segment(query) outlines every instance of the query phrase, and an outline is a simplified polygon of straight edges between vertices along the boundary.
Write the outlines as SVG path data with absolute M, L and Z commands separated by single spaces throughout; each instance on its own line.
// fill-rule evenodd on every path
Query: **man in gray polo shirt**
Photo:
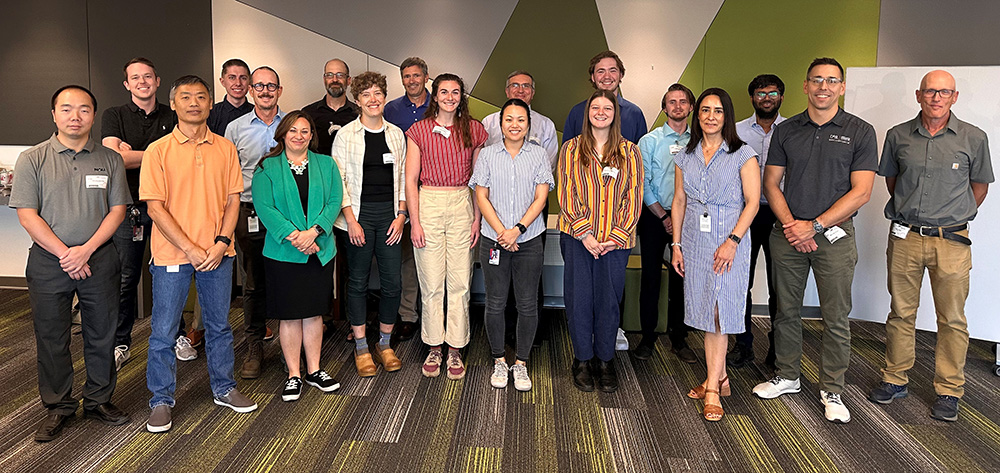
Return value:
M 946 71 L 938 70 L 925 74 L 915 95 L 922 111 L 914 118 L 887 131 L 878 173 L 885 177 L 890 197 L 883 214 L 891 221 L 887 255 L 888 288 L 891 295 L 890 310 L 886 324 L 886 367 L 882 371 L 882 384 L 870 392 L 869 399 L 884 405 L 907 395 L 907 371 L 913 367 L 915 358 L 915 325 L 924 270 L 929 272 L 937 318 L 937 342 L 935 350 L 935 376 L 933 382 L 937 398 L 931 409 L 931 418 L 947 421 L 958 420 L 958 399 L 963 396 L 964 368 L 969 342 L 964 306 L 969 292 L 969 275 L 972 264 L 968 222 L 974 219 L 994 178 L 986 134 L 978 128 L 958 119 L 950 110 L 959 97 L 954 77 Z
M 71 309 L 74 293 L 78 295 L 81 309 L 84 359 L 88 376 L 83 388 L 84 415 L 110 425 L 119 425 L 129 421 L 129 416 L 110 403 L 116 381 L 114 357 L 115 334 L 117 325 L 121 274 L 118 256 L 110 239 L 124 218 L 126 205 L 131 204 L 122 157 L 89 138 L 97 102 L 90 91 L 80 86 L 65 86 L 52 96 L 52 115 L 58 131 L 47 140 L 21 153 L 15 165 L 15 177 L 9 207 L 16 208 L 19 221 L 34 242 L 30 249 L 25 271 L 37 345 L 38 381 L 41 400 L 48 412 L 34 437 L 36 441 L 47 442 L 57 437 L 65 423 L 75 414 L 79 401 L 71 396 L 74 372 L 70 346 Z
M 764 177 L 764 193 L 777 220 L 770 236 L 778 310 L 774 321 L 776 373 L 772 379 L 756 386 L 753 391 L 759 397 L 769 399 L 788 393 L 799 392 L 802 349 L 802 326 L 800 312 L 807 278 L 811 268 L 816 280 L 824 326 L 819 374 L 820 395 L 828 421 L 848 423 L 851 415 L 841 399 L 851 351 L 848 316 L 852 308 L 851 289 L 857 256 L 852 218 L 869 199 L 878 163 L 874 129 L 870 124 L 840 109 L 838 101 L 845 89 L 842 66 L 833 58 L 817 58 L 810 64 L 803 86 L 808 102 L 807 110 L 786 120 L 774 128 L 770 143 Z M 784 190 L 779 186 L 784 176 Z

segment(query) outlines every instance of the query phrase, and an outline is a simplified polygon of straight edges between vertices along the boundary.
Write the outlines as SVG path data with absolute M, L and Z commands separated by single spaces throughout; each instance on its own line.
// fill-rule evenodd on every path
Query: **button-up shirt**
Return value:
M 665 209 L 671 209 L 674 192 L 674 184 L 675 172 L 674 157 L 685 148 L 690 140 L 690 128 L 686 127 L 683 133 L 677 133 L 665 123 L 662 127 L 653 130 L 639 140 L 638 145 L 642 157 L 644 176 L 643 202 L 647 207 L 657 202 Z
M 405 94 L 402 96 L 388 102 L 384 108 L 383 116 L 386 120 L 400 128 L 404 133 L 415 123 L 425 118 L 425 114 L 430 101 L 430 95 L 428 91 L 425 102 L 419 106 L 415 105 Z
M 239 107 L 232 106 L 227 97 L 215 104 L 210 112 L 207 124 L 210 130 L 217 135 L 223 136 L 229 123 L 238 118 L 254 110 L 254 104 L 245 100 L 243 104 Z
M 332 144 L 338 130 L 360 116 L 360 108 L 350 100 L 346 101 L 345 105 L 336 110 L 331 109 L 326 103 L 326 95 L 323 98 L 303 108 L 302 111 L 311 117 L 315 123 L 318 140 L 318 153 L 327 155 L 331 154 Z
M 813 220 L 828 209 L 851 189 L 850 174 L 855 171 L 876 171 L 878 167 L 878 158 L 874 127 L 858 117 L 838 108 L 837 114 L 825 124 L 819 125 L 810 119 L 807 111 L 791 117 L 773 128 L 766 165 L 785 167 L 783 195 L 794 218 L 801 220 Z
M 637 143 L 640 138 L 646 134 L 648 130 L 644 115 L 638 106 L 628 101 L 619 95 L 618 101 L 621 117 L 621 133 L 625 138 L 633 143 Z M 568 116 L 564 126 L 562 140 L 564 144 L 581 133 L 583 121 L 586 120 L 586 99 L 573 107 Z
M 526 141 L 542 147 L 546 153 L 551 169 L 555 169 L 557 163 L 558 143 L 554 123 L 547 117 L 531 109 L 530 116 L 531 124 Z M 482 122 L 490 136 L 484 146 L 489 146 L 504 141 L 500 127 L 500 112 L 496 112 L 484 118 Z
M 257 116 L 256 110 L 244 115 L 231 122 L 226 129 L 225 138 L 231 141 L 236 146 L 242 170 L 244 189 L 240 197 L 241 202 L 253 202 L 251 189 L 254 170 L 261 158 L 278 144 L 274 139 L 275 131 L 285 114 L 279 109 L 271 124 L 267 124 Z
M 160 138 L 169 134 L 177 123 L 177 118 L 175 113 L 168 105 L 158 102 L 153 112 L 148 114 L 134 103 L 130 101 L 123 105 L 109 108 L 103 113 L 102 118 L 101 138 L 114 137 L 119 139 L 128 144 L 133 151 L 144 151 L 152 143 Z M 125 170 L 129 191 L 134 201 L 138 201 L 139 173 L 139 168 Z
M 770 139 L 777 124 L 782 122 L 786 119 L 780 115 L 777 115 L 769 131 L 765 132 L 762 126 L 758 124 L 756 114 L 755 114 L 746 119 L 736 123 L 736 130 L 739 137 L 753 148 L 758 158 L 758 164 L 760 165 L 762 182 L 768 152 L 770 144 Z M 766 198 L 762 191 L 760 200 L 761 204 L 767 204 Z M 778 186 L 783 189 L 783 181 Z
M 366 148 L 366 131 L 373 131 L 366 129 L 359 118 L 342 128 L 333 142 L 333 155 L 341 175 L 343 195 L 342 209 L 350 206 L 356 218 L 360 214 L 364 179 L 364 160 Z M 395 219 L 399 201 L 405 201 L 405 169 L 406 137 L 400 129 L 390 123 L 385 123 L 383 127 L 385 142 L 393 158 L 392 164 L 394 197 L 391 216 Z M 334 224 L 339 229 L 347 231 L 347 223 L 345 215 L 341 212 Z
M 469 186 L 474 189 L 478 186 L 489 188 L 489 200 L 504 228 L 513 228 L 523 217 L 534 200 L 536 187 L 540 184 L 547 184 L 550 192 L 554 186 L 553 176 L 545 150 L 530 142 L 525 142 L 515 157 L 512 158 L 502 142 L 485 147 L 479 154 Z M 543 233 L 546 227 L 540 213 L 527 227 L 527 231 L 516 239 L 518 243 L 527 241 Z M 494 241 L 498 240 L 498 234 L 483 217 L 480 234 Z
M 923 125 L 919 113 L 915 118 L 894 127 L 887 132 L 878 174 L 896 178 L 894 190 L 886 205 L 884 213 L 886 218 L 920 226 L 951 226 L 966 223 L 977 215 L 977 207 L 970 182 L 991 183 L 994 179 L 990 158 L 987 136 L 982 130 L 957 118 L 953 111 L 946 127 L 932 136 Z

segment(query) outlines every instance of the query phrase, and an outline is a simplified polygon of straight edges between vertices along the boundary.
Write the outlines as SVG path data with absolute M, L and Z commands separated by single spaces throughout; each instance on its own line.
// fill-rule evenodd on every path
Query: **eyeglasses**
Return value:
M 757 98 L 762 99 L 766 97 L 775 98 L 779 97 L 781 92 L 777 91 L 773 91 L 765 92 L 761 91 L 759 92 L 755 92 L 755 94 L 754 94 Z
M 952 89 L 922 89 L 921 91 L 923 96 L 926 98 L 933 98 L 936 94 L 940 94 L 941 97 L 947 99 L 951 97 L 956 91 Z
M 267 90 L 273 92 L 278 89 L 279 85 L 275 83 L 263 83 L 257 82 L 259 83 L 252 84 L 252 86 L 255 91 L 260 92 L 267 88 Z
M 808 78 L 807 79 L 810 83 L 816 86 L 821 86 L 825 82 L 831 86 L 835 86 L 843 83 L 843 79 L 835 77 L 821 77 L 817 76 Z
M 533 85 L 530 83 L 511 83 L 506 86 L 509 88 L 515 90 L 523 89 L 528 90 L 533 89 Z
M 330 79 L 335 78 L 339 80 L 342 80 L 348 77 L 348 74 L 340 72 L 337 73 L 327 72 L 322 75 L 326 79 Z

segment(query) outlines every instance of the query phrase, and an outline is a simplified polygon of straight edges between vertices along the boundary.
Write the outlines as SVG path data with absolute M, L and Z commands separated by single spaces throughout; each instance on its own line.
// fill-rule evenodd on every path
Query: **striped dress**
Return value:
M 675 157 L 675 162 L 681 171 L 687 203 L 681 230 L 685 273 L 684 282 L 685 312 L 685 324 L 699 330 L 715 332 L 714 309 L 718 303 L 720 333 L 732 334 L 745 332 L 744 319 L 748 286 L 751 244 L 749 231 L 738 245 L 731 270 L 718 275 L 712 270 L 715 252 L 733 230 L 745 205 L 740 168 L 757 153 L 747 144 L 730 154 L 727 143 L 723 142 L 706 167 L 700 142 L 691 154 L 684 150 Z M 700 221 L 707 212 L 711 220 L 710 232 L 701 232 Z

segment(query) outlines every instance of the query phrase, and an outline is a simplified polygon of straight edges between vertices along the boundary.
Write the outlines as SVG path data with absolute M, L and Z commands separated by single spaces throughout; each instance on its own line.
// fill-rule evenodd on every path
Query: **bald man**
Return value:
M 323 80 L 326 93 L 324 97 L 317 101 L 304 107 L 302 111 L 309 115 L 315 122 L 318 140 L 318 153 L 330 155 L 333 141 L 336 134 L 340 128 L 356 119 L 360 115 L 360 110 L 357 105 L 347 99 L 346 93 L 350 86 L 351 80 L 348 64 L 340 59 L 330 59 L 324 66 Z
M 891 295 L 890 310 L 886 324 L 886 353 L 881 385 L 870 392 L 869 399 L 883 405 L 908 395 L 907 371 L 913 367 L 915 358 L 915 324 L 924 269 L 929 272 L 937 319 L 934 386 L 937 398 L 931 409 L 931 418 L 946 421 L 957 421 L 959 399 L 963 396 L 964 368 L 969 341 L 964 305 L 969 292 L 969 276 L 972 260 L 968 226 L 986 196 L 989 183 L 994 181 L 986 133 L 978 128 L 958 119 L 950 109 L 959 96 L 954 77 L 946 71 L 936 70 L 925 74 L 915 95 L 921 110 L 917 117 L 891 128 L 886 135 L 878 174 L 885 177 L 889 198 L 883 214 L 891 221 L 887 250 L 888 288 Z

